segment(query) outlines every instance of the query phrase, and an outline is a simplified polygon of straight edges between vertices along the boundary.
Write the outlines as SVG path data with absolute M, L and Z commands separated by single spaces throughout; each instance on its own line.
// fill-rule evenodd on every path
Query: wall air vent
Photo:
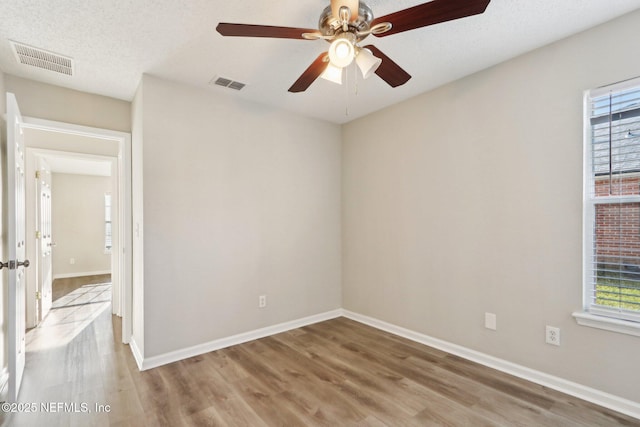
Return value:
M 233 80 L 221 77 L 218 77 L 213 79 L 208 83 L 210 84 L 225 87 L 236 90 L 240 90 L 244 88 L 246 84 L 236 81 L 233 81 Z
M 72 58 L 14 41 L 10 41 L 11 46 L 17 61 L 21 64 L 27 65 L 55 72 L 71 76 L 73 75 L 73 71 L 74 63 Z

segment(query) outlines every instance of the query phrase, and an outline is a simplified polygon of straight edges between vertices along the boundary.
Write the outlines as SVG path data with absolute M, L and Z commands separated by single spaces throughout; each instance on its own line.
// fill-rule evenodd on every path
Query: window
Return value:
M 111 210 L 111 194 L 106 193 L 104 197 L 105 213 L 104 217 L 105 225 L 105 253 L 110 253 L 112 246 L 112 233 Z
M 586 110 L 585 164 L 584 245 L 584 308 L 589 314 L 627 322 L 640 322 L 640 79 L 592 91 L 587 97 Z M 640 323 L 627 325 L 636 328 L 640 334 Z

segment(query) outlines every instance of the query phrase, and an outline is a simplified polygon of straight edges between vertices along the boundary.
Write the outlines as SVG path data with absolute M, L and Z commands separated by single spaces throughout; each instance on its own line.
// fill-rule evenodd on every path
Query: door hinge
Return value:
M 35 235 L 36 239 L 40 239 L 41 237 L 41 233 L 40 231 L 36 231 Z
M 37 300 L 41 300 L 42 299 L 42 295 L 41 291 L 36 291 L 36 298 Z
M 40 179 L 41 175 L 40 170 L 37 170 L 35 173 L 35 175 L 36 179 Z

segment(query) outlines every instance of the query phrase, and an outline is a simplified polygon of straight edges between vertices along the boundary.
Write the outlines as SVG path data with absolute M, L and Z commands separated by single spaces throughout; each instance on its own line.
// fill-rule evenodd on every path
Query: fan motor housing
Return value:
M 349 22 L 348 27 L 348 32 L 354 34 L 356 38 L 356 43 L 367 37 L 373 17 L 373 13 L 370 7 L 360 1 L 358 17 L 356 20 Z M 323 11 L 320 17 L 318 27 L 320 32 L 325 36 L 332 38 L 344 32 L 340 20 L 334 17 L 330 5 L 323 10 Z M 360 33 L 366 33 L 363 35 L 357 35 Z

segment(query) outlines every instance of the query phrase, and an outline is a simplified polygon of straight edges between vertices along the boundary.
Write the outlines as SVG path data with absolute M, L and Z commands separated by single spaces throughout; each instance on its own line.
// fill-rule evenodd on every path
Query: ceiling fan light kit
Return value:
M 351 64 L 354 58 L 355 52 L 355 48 L 352 40 L 352 36 L 347 33 L 343 33 L 332 42 L 329 49 L 329 57 L 331 64 L 336 67 L 343 68 Z
M 329 63 L 325 69 L 319 77 L 337 84 L 342 84 L 342 79 L 343 69 L 339 67 L 334 66 L 333 64 Z
M 356 63 L 360 70 L 364 79 L 369 78 L 378 68 L 381 64 L 382 60 L 373 55 L 370 49 L 364 48 L 358 48 L 357 50 Z
M 309 29 L 247 24 L 219 23 L 216 29 L 223 36 L 287 38 L 305 40 L 323 39 L 330 43 L 328 52 L 319 55 L 289 89 L 289 92 L 303 92 L 319 77 L 341 84 L 342 70 L 355 61 L 364 78 L 368 78 L 374 73 L 392 87 L 397 87 L 407 82 L 411 77 L 408 73 L 373 45 L 361 47 L 357 44 L 372 34 L 377 37 L 381 37 L 483 13 L 491 0 L 434 0 L 374 19 L 372 9 L 360 0 L 331 0 L 331 4 L 324 9 L 319 18 L 318 30 Z

